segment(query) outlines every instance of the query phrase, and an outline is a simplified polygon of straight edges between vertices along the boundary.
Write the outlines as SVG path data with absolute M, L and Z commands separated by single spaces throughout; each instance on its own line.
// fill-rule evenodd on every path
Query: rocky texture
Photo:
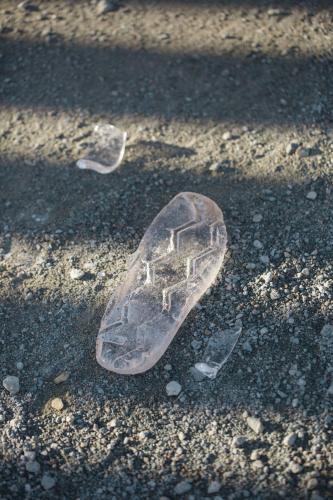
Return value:
M 176 485 L 185 480 L 192 488 L 184 495 L 198 500 L 207 497 L 209 486 L 216 480 L 222 485 L 212 498 L 235 499 L 328 498 L 332 495 L 332 365 L 321 330 L 332 323 L 332 151 L 332 18 L 330 1 L 272 2 L 262 0 L 158 2 L 122 1 L 118 10 L 98 15 L 95 2 L 32 1 L 37 8 L 17 8 L 18 2 L 0 1 L 1 36 L 0 129 L 0 359 L 1 383 L 7 375 L 20 376 L 20 390 L 14 397 L 3 387 L 0 392 L 0 493 L 5 500 L 16 498 L 146 499 L 173 498 Z M 134 251 L 152 218 L 179 191 L 203 192 L 223 209 L 229 237 L 225 266 L 215 285 L 191 313 L 165 355 L 152 370 L 138 377 L 117 376 L 100 368 L 93 357 L 96 335 L 109 295 L 121 281 L 129 255 Z M 104 176 L 75 168 L 96 123 L 102 119 L 130 132 L 122 166 L 114 173 Z M 210 335 L 234 322 L 239 315 L 244 331 L 233 355 L 214 381 L 196 381 L 189 371 L 203 353 Z M 264 424 L 264 432 L 256 435 L 246 423 L 247 416 L 257 416 Z M 183 387 L 178 397 L 167 397 L 165 386 L 174 379 Z M 62 411 L 53 410 L 50 403 L 57 396 L 65 403 Z M 63 371 L 71 373 L 67 381 L 56 385 L 54 380 Z M 25 469 L 30 460 L 41 465 L 37 474 Z M 46 474 L 56 481 L 48 492 L 42 477 Z M 70 279 L 71 268 L 84 271 L 81 279 Z M 294 447 L 282 442 L 290 433 L 297 436 Z M 292 155 L 286 149 L 292 141 L 299 145 Z M 241 447 L 235 447 L 234 437 L 246 437 Z M 317 194 L 316 200 L 305 197 L 311 190 Z M 257 239 L 263 248 L 252 245 Z

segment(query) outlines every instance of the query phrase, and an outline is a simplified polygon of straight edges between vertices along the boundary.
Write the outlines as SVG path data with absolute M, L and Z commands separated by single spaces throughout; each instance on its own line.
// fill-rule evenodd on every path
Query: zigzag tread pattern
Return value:
M 186 273 L 183 279 L 168 287 L 162 288 L 162 311 L 170 311 L 172 304 L 172 296 L 179 290 L 188 285 L 189 281 L 197 276 L 197 271 L 198 263 L 213 254 L 219 248 L 221 235 L 218 226 L 218 221 L 208 225 L 210 237 L 209 245 L 196 255 L 186 259 Z M 204 223 L 200 220 L 192 220 L 178 227 L 170 229 L 170 242 L 166 253 L 151 261 L 141 261 L 146 267 L 146 277 L 145 286 L 154 286 L 156 281 L 156 269 L 157 265 L 167 261 L 173 253 L 178 254 L 181 239 L 188 230 L 192 230 Z M 104 342 L 122 345 L 126 344 L 126 337 L 122 335 L 117 334 L 117 329 L 128 321 L 127 317 L 130 298 L 129 301 L 123 306 L 119 320 L 106 327 L 101 333 L 101 337 Z M 131 295 L 132 295 L 139 289 L 135 289 Z

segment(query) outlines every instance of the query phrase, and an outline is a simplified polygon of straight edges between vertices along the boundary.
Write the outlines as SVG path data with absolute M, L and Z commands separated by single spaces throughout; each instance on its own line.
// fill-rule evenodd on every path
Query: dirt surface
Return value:
M 0 4 L 0 148 L 0 360 L 1 382 L 9 375 L 19 377 L 20 389 L 14 396 L 2 386 L 0 394 L 0 498 L 137 499 L 186 498 L 249 499 L 304 498 L 315 500 L 333 498 L 332 415 L 333 379 L 333 314 L 332 302 L 333 210 L 332 179 L 333 153 L 333 9 L 331 1 L 274 1 L 254 0 L 194 1 L 121 1 L 104 14 L 96 2 L 63 0 L 22 2 L 2 0 Z M 95 341 L 101 317 L 111 293 L 124 275 L 127 257 L 134 251 L 151 220 L 172 197 L 182 190 L 199 192 L 214 199 L 224 212 L 229 238 L 227 258 L 217 283 L 189 316 L 163 358 L 146 374 L 129 378 L 104 371 L 95 361 Z M 110 122 L 130 133 L 123 165 L 114 173 L 104 176 L 76 168 L 75 161 L 82 156 L 95 122 Z M 210 334 L 241 317 L 245 330 L 229 362 L 214 381 L 195 381 L 189 370 L 200 358 Z M 165 386 L 171 379 L 179 382 L 183 389 L 177 398 L 167 397 Z M 73 279 L 73 268 L 83 271 L 81 279 Z

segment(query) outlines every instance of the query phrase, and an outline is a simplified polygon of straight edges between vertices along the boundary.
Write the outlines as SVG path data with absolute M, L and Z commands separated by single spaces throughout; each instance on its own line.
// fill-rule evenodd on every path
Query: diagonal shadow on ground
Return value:
M 331 96 L 332 65 L 329 59 L 318 56 L 300 56 L 295 48 L 287 56 L 269 56 L 260 52 L 208 54 L 163 53 L 150 50 L 70 44 L 64 44 L 59 40 L 49 45 L 30 40 L 15 41 L 3 38 L 4 74 L 11 82 L 3 84 L 0 100 L 0 105 L 46 110 L 84 110 L 93 114 L 103 115 L 107 114 L 119 118 L 124 116 L 161 117 L 165 119 L 190 120 L 211 120 L 243 124 L 286 125 L 312 123 L 320 118 L 331 118 L 331 107 L 326 105 Z

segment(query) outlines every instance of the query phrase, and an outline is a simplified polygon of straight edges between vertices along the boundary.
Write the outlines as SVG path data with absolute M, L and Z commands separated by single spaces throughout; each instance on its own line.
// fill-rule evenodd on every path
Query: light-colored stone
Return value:
M 253 222 L 258 223 L 262 221 L 263 217 L 261 214 L 255 214 L 253 217 Z
M 252 468 L 256 470 L 261 469 L 264 467 L 264 463 L 260 460 L 257 460 L 253 461 L 251 465 L 252 465 Z
M 64 404 L 61 398 L 57 397 L 58 398 L 54 398 L 51 402 L 51 407 L 56 410 L 59 411 L 60 411 L 64 408 Z
M 264 427 L 263 424 L 259 418 L 249 416 L 246 421 L 248 426 L 257 434 L 259 434 L 263 432 L 264 431 Z
M 286 446 L 293 447 L 295 445 L 297 437 L 296 433 L 291 433 L 287 435 L 286 435 L 283 440 L 283 444 Z
M 274 289 L 272 291 L 271 289 L 270 296 L 271 300 L 276 300 L 280 298 L 280 295 L 278 291 Z
M 18 377 L 9 375 L 3 380 L 3 387 L 12 395 L 14 395 L 18 393 L 20 389 L 19 379 Z
M 181 385 L 176 381 L 171 381 L 167 384 L 166 389 L 166 391 L 168 396 L 178 396 L 180 393 L 182 389 Z
M 255 461 L 259 459 L 260 457 L 260 451 L 259 449 L 255 449 L 251 452 L 250 457 L 250 459 L 253 461 Z
M 112 418 L 114 419 L 110 420 L 110 422 L 108 422 L 107 427 L 114 428 L 116 428 L 118 426 L 118 422 L 116 418 Z
M 308 192 L 306 196 L 307 199 L 311 200 L 315 200 L 317 197 L 317 193 L 314 191 L 312 190 Z
M 217 172 L 220 168 L 220 163 L 218 162 L 213 163 L 209 168 L 209 171 L 212 172 Z
M 308 490 L 312 490 L 314 489 L 318 486 L 318 482 L 317 478 L 310 478 L 307 482 L 306 486 Z
M 258 240 L 254 240 L 253 245 L 256 249 L 261 249 L 263 248 L 263 244 Z
M 25 466 L 27 471 L 31 473 L 36 474 L 40 471 L 40 464 L 36 461 L 28 461 Z
M 54 378 L 54 382 L 55 384 L 59 384 L 64 382 L 68 380 L 69 376 L 69 372 L 63 371 Z
M 286 152 L 289 156 L 290 155 L 294 154 L 299 146 L 299 144 L 295 142 L 291 142 L 287 145 L 286 150 Z
M 55 478 L 47 474 L 45 474 L 42 476 L 41 483 L 42 487 L 46 490 L 50 490 L 51 489 L 55 486 L 56 482 Z
M 247 340 L 246 340 L 243 345 L 243 349 L 246 353 L 247 352 L 251 353 L 253 350 L 251 345 L 249 341 Z
M 96 8 L 96 12 L 98 15 L 102 15 L 112 11 L 116 10 L 116 6 L 117 7 L 115 3 L 109 0 L 100 0 L 97 4 Z
M 181 495 L 191 490 L 191 486 L 192 487 L 190 482 L 184 480 L 184 481 L 179 482 L 175 487 L 174 492 L 177 495 Z
M 221 487 L 221 483 L 220 482 L 215 480 L 216 481 L 212 481 L 208 486 L 207 493 L 210 494 L 218 493 L 219 492 Z
M 85 273 L 82 270 L 78 269 L 71 269 L 70 274 L 70 278 L 73 280 L 78 280 L 82 279 Z
M 245 445 L 246 441 L 247 443 L 247 438 L 244 436 L 237 436 L 233 438 L 232 442 L 232 446 L 235 448 L 240 448 Z
M 270 263 L 270 260 L 268 255 L 261 255 L 259 258 L 259 260 L 262 264 L 267 265 Z
M 224 133 L 223 132 L 222 139 L 225 141 L 231 140 L 232 138 L 232 133 L 229 131 L 228 131 Z
M 36 452 L 32 450 L 25 450 L 24 453 L 24 458 L 29 461 L 31 462 L 35 460 L 36 456 Z
M 293 474 L 297 474 L 300 473 L 303 469 L 303 468 L 300 464 L 295 462 L 291 462 L 290 467 L 289 465 L 289 469 Z
M 147 431 L 142 431 L 138 433 L 138 439 L 141 441 L 145 440 L 149 435 L 149 432 Z

